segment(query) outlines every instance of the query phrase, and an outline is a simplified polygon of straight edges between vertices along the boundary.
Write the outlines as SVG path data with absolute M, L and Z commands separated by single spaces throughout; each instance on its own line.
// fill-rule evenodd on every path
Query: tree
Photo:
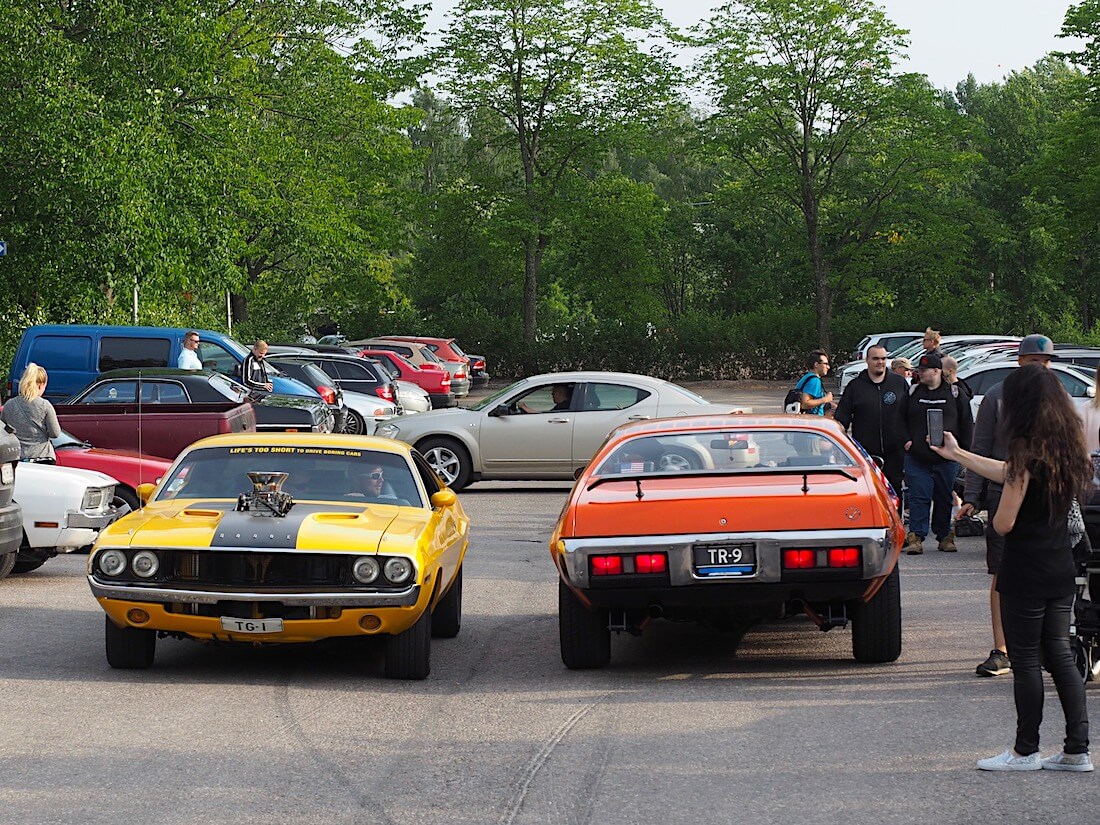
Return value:
M 905 187 L 924 185 L 920 177 L 947 161 L 937 130 L 944 129 L 946 113 L 923 77 L 895 74 L 894 64 L 906 45 L 905 32 L 891 23 L 872 0 L 748 0 L 726 4 L 702 28 L 699 43 L 708 50 L 699 65 L 716 98 L 717 111 L 710 123 L 714 138 L 750 176 L 757 197 L 780 217 L 793 208 L 803 223 L 805 257 L 815 309 L 818 342 L 830 350 L 833 305 L 847 285 L 845 268 L 860 247 L 876 237 L 887 203 Z
M 562 184 L 583 160 L 628 130 L 640 130 L 674 98 L 677 73 L 662 48 L 645 42 L 664 32 L 667 25 L 649 0 L 460 0 L 437 55 L 437 69 L 444 79 L 442 85 L 456 111 L 481 123 L 487 149 L 513 155 L 515 175 L 496 181 L 499 196 L 512 202 L 516 219 L 513 232 L 523 259 L 522 317 L 524 343 L 530 352 L 536 337 L 540 271 L 552 234 Z

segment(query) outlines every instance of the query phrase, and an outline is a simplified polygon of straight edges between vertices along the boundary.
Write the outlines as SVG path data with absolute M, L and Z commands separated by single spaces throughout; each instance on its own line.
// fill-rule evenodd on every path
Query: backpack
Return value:
M 799 414 L 803 412 L 801 405 L 801 397 L 803 385 L 810 374 L 806 373 L 798 382 L 795 386 L 787 391 L 783 401 L 783 409 L 785 413 L 792 414 Z

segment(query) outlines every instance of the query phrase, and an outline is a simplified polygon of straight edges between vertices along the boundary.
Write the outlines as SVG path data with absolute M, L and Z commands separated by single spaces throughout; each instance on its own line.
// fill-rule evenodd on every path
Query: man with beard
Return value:
M 870 455 L 882 457 L 884 474 L 897 494 L 901 495 L 904 461 L 905 425 L 909 386 L 903 377 L 887 369 L 888 353 L 884 346 L 873 346 L 868 349 L 866 356 L 867 369 L 850 382 L 836 409 L 835 420 L 846 428 L 850 428 L 852 436 Z

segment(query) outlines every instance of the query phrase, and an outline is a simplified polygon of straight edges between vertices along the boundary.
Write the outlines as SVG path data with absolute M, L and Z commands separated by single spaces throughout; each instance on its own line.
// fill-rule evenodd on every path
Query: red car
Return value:
M 99 471 L 114 478 L 119 482 L 114 494 L 134 511 L 141 505 L 135 489 L 142 483 L 154 483 L 166 473 L 172 462 L 164 458 L 123 450 L 96 448 L 62 430 L 62 436 L 53 440 L 57 463 L 60 466 Z
M 471 358 L 461 351 L 453 338 L 443 338 L 424 336 L 412 336 L 388 335 L 383 337 L 388 340 L 419 343 L 427 347 L 447 366 L 455 385 L 456 395 L 465 395 L 472 384 L 472 363 Z M 484 372 L 484 359 L 481 358 L 481 368 Z
M 418 367 L 398 353 L 386 350 L 366 348 L 357 351 L 357 355 L 382 362 L 385 367 L 391 367 L 399 372 L 398 379 L 416 384 L 429 394 L 433 409 L 456 406 L 456 395 L 451 390 L 451 378 L 449 373 L 441 368 L 424 368 Z

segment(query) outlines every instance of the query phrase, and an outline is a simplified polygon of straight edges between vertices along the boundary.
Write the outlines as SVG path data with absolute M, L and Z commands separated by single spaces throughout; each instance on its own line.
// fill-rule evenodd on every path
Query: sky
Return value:
M 1067 10 L 1072 3 L 1068 0 L 878 0 L 894 24 L 910 31 L 909 62 L 901 65 L 901 69 L 926 74 L 934 86 L 952 89 L 971 72 L 980 83 L 999 81 L 1011 72 L 1028 67 L 1052 50 L 1073 48 L 1078 44 L 1057 38 Z M 719 0 L 653 0 L 670 22 L 681 28 L 687 28 L 708 17 L 711 9 L 720 4 Z M 444 13 L 454 6 L 454 0 L 433 0 L 434 9 L 429 21 L 430 28 L 437 29 L 444 20 Z

